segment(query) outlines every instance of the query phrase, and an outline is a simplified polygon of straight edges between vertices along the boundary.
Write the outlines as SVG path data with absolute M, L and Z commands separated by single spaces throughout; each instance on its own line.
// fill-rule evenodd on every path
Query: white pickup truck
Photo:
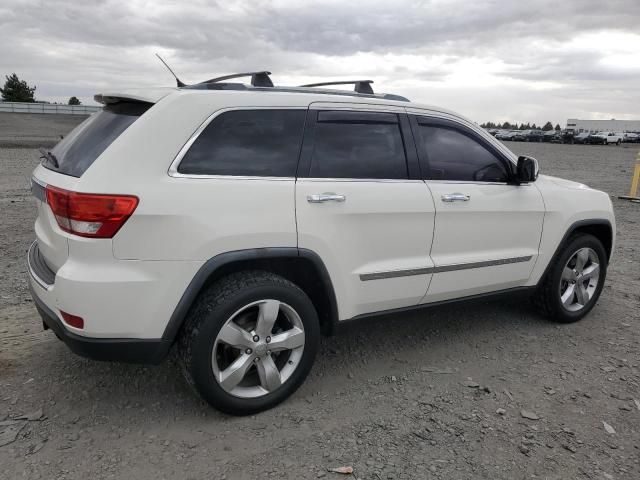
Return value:
M 604 145 L 613 144 L 619 145 L 622 143 L 624 135 L 621 133 L 612 132 L 608 131 L 605 131 L 590 135 L 590 144 L 600 144 Z

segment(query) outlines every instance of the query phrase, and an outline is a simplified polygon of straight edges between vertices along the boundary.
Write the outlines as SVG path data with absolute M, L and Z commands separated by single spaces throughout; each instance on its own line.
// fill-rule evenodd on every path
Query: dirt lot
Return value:
M 154 367 L 92 362 L 73 355 L 50 331 L 44 333 L 28 293 L 24 257 L 33 236 L 34 205 L 27 190 L 28 177 L 38 158 L 34 149 L 0 149 L 1 260 L 0 301 L 0 445 L 18 429 L 16 440 L 0 447 L 0 478 L 88 479 L 117 478 L 155 479 L 276 478 L 339 478 L 326 468 L 352 465 L 358 479 L 427 478 L 459 479 L 468 478 L 640 479 L 640 205 L 614 199 L 619 236 L 606 287 L 596 309 L 580 323 L 560 326 L 547 322 L 518 300 L 444 307 L 417 314 L 353 325 L 338 336 L 324 340 L 315 367 L 303 387 L 283 405 L 257 416 L 242 418 L 223 416 L 202 403 L 186 386 L 173 360 Z M 615 195 L 627 193 L 637 147 L 593 147 L 538 144 L 508 144 L 518 153 L 528 152 L 540 159 L 542 172 L 584 182 Z M 13 420 L 25 414 L 30 420 Z

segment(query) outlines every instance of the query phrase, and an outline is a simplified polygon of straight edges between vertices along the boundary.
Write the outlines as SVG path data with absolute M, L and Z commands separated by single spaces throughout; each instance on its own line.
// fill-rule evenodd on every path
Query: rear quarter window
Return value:
M 92 115 L 79 125 L 68 135 L 63 139 L 51 150 L 54 160 L 49 160 L 43 163 L 45 167 L 60 173 L 76 177 L 80 177 L 109 146 L 118 137 L 146 111 L 150 108 L 152 104 L 140 102 L 122 102 L 105 106 L 103 110 Z
M 306 110 L 280 109 L 262 109 L 260 110 L 236 110 L 223 113 L 213 119 L 193 143 L 182 159 L 178 167 L 178 172 L 182 174 L 203 175 L 279 177 L 295 177 L 303 132 Z

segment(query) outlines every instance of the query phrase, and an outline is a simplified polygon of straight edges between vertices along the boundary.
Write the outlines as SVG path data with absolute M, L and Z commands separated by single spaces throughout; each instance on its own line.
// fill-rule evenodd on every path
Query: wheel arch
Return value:
M 607 219 L 593 218 L 595 219 L 586 219 L 577 221 L 570 225 L 558 245 L 555 252 L 540 278 L 539 283 L 542 282 L 558 258 L 562 253 L 564 247 L 568 242 L 571 237 L 579 233 L 584 233 L 593 235 L 601 241 L 605 249 L 607 256 L 607 262 L 611 258 L 613 247 L 613 230 L 611 222 Z
M 337 301 L 329 274 L 321 258 L 311 250 L 292 247 L 268 247 L 227 252 L 211 258 L 200 268 L 187 287 L 172 314 L 162 336 L 163 340 L 173 343 L 176 339 L 192 306 L 200 293 L 205 288 L 217 280 L 231 273 L 246 270 L 264 270 L 280 275 L 294 283 L 306 293 L 313 303 L 318 313 L 323 335 L 330 335 L 334 333 L 338 319 Z

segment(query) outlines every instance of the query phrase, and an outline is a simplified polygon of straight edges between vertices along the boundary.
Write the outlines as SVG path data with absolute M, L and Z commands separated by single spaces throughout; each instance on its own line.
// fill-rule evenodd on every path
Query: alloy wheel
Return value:
M 589 302 L 595 293 L 598 285 L 600 272 L 599 258 L 595 251 L 590 248 L 581 248 L 570 257 L 563 270 L 560 283 L 560 298 L 563 306 L 567 311 L 576 312 L 584 308 Z
M 248 304 L 237 311 L 224 323 L 217 336 L 212 351 L 212 368 L 216 381 L 229 394 L 242 398 L 254 398 L 263 396 L 275 391 L 289 379 L 300 363 L 304 349 L 305 339 L 304 325 L 298 313 L 288 305 L 275 299 L 266 299 Z

